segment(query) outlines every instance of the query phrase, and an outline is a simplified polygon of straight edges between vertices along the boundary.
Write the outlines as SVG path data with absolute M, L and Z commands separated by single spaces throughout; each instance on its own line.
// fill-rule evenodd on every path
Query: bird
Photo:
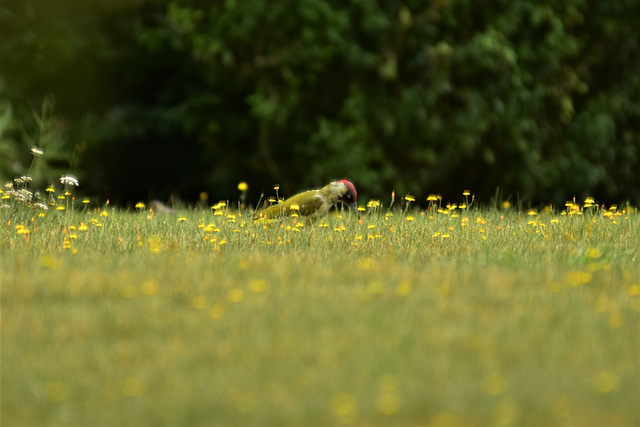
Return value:
M 149 204 L 150 209 L 152 209 L 154 213 L 161 214 L 175 214 L 175 211 L 173 209 L 166 205 L 162 202 L 158 200 L 152 200 Z
M 274 204 L 255 213 L 254 219 L 264 218 L 267 219 L 290 216 L 294 213 L 306 217 L 309 222 L 326 215 L 332 207 L 341 202 L 353 210 L 360 219 L 357 203 L 357 192 L 353 183 L 346 179 L 341 180 L 333 181 L 321 188 L 305 191 L 292 196 L 281 203 Z

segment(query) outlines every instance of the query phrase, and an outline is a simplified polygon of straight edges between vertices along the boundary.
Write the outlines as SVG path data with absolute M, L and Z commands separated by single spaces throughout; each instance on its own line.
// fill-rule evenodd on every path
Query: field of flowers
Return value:
M 430 195 L 419 210 L 415 196 L 406 196 L 394 206 L 374 199 L 362 206 L 362 220 L 341 209 L 313 224 L 294 217 L 268 223 L 256 221 L 240 202 L 225 202 L 163 214 L 141 203 L 129 211 L 73 197 L 74 177 L 64 177 L 61 188 L 50 187 L 36 199 L 23 182 L 3 189 L 0 216 L 0 261 L 2 300 L 2 424 L 9 425 L 640 425 L 640 215 L 630 206 L 602 206 L 592 199 L 568 202 L 565 206 L 531 210 L 505 203 L 478 208 L 467 191 L 454 204 Z

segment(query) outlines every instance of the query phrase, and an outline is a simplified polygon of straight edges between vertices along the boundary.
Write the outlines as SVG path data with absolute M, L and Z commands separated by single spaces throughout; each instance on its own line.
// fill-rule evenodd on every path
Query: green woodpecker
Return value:
M 355 187 L 350 181 L 343 179 L 344 180 L 334 181 L 321 188 L 307 191 L 297 194 L 287 199 L 283 202 L 272 205 L 257 212 L 254 218 L 265 218 L 270 219 L 282 216 L 289 216 L 294 213 L 307 217 L 310 220 L 314 220 L 327 214 L 331 208 L 339 202 L 346 204 L 349 208 L 353 209 L 360 219 L 357 203 L 357 193 Z

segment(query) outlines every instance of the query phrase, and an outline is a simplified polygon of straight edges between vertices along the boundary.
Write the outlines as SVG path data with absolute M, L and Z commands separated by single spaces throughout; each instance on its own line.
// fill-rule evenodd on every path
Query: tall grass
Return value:
M 230 210 L 223 203 L 210 210 L 184 210 L 174 215 L 155 215 L 141 205 L 134 213 L 108 207 L 88 208 L 70 194 L 61 199 L 54 193 L 47 211 L 25 204 L 2 210 L 0 229 L 0 262 L 2 286 L 2 423 L 8 425 L 640 425 L 640 216 L 630 207 L 608 209 L 589 203 L 539 211 L 519 211 L 511 207 L 469 208 L 432 202 L 428 209 L 385 210 L 372 203 L 359 223 L 352 214 L 339 212 L 313 224 L 291 219 L 270 223 L 254 222 L 250 212 Z

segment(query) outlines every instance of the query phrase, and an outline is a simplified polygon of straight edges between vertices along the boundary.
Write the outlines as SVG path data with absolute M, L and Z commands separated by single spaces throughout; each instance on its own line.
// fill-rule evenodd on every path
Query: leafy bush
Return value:
M 638 167 L 640 152 L 640 108 L 637 102 L 640 91 L 640 45 L 636 29 L 640 9 L 633 0 L 616 0 L 604 3 L 569 0 L 546 2 L 496 0 L 480 3 L 467 0 L 394 2 L 361 0 L 337 1 L 325 0 L 264 2 L 259 0 L 201 2 L 186 0 L 171 2 L 141 2 L 137 6 L 97 4 L 100 20 L 88 13 L 73 21 L 86 31 L 81 53 L 92 43 L 104 47 L 104 52 L 89 57 L 107 70 L 91 74 L 104 85 L 101 95 L 86 100 L 84 119 L 75 121 L 70 137 L 88 142 L 84 165 L 89 185 L 130 199 L 137 190 L 156 197 L 174 192 L 191 198 L 204 189 L 228 198 L 239 176 L 265 190 L 278 181 L 286 193 L 306 186 L 319 185 L 334 177 L 349 176 L 368 194 L 435 191 L 453 195 L 468 187 L 484 198 L 497 190 L 529 202 L 562 201 L 573 196 L 597 195 L 599 199 L 640 199 Z M 86 22 L 97 23 L 93 33 Z

